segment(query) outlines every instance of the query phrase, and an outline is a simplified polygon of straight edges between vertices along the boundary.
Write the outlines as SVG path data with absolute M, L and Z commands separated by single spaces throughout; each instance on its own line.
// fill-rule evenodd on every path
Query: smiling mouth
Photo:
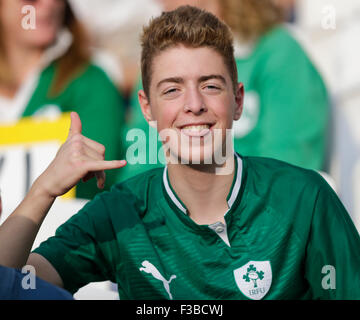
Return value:
M 200 124 L 198 125 L 186 125 L 180 128 L 182 134 L 184 134 L 191 137 L 202 137 L 207 135 L 210 131 L 213 125 L 207 124 Z

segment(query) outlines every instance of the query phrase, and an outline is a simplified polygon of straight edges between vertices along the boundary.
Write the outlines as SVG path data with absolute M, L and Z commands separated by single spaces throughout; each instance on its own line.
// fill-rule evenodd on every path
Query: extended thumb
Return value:
M 71 115 L 71 123 L 69 131 L 69 136 L 71 136 L 75 134 L 80 133 L 81 135 L 82 127 L 81 121 L 79 115 L 75 112 L 71 112 L 70 117 Z

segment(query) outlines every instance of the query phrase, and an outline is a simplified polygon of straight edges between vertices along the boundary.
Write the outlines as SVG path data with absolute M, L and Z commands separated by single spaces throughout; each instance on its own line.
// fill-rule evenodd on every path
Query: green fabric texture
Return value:
M 280 26 L 268 32 L 259 39 L 250 55 L 245 58 L 237 58 L 238 80 L 244 84 L 245 92 L 245 99 L 241 131 L 236 129 L 238 124 L 234 122 L 235 144 L 235 150 L 244 155 L 269 157 L 288 162 L 292 164 L 315 170 L 324 170 L 328 139 L 328 125 L 330 118 L 330 108 L 328 95 L 322 78 L 307 55 L 299 44 L 284 27 Z
M 88 282 L 110 280 L 118 284 L 120 299 L 251 299 L 252 290 L 264 290 L 263 299 L 360 299 L 360 238 L 349 216 L 335 193 L 316 171 L 299 168 L 277 160 L 257 157 L 242 157 L 242 176 L 235 175 L 234 181 L 241 182 L 240 188 L 236 191 L 234 201 L 225 216 L 230 247 L 207 225 L 198 225 L 177 206 L 165 185 L 164 169 L 159 168 L 148 171 L 114 186 L 112 190 L 99 195 L 57 230 L 56 235 L 45 242 L 35 251 L 49 260 L 59 273 L 67 290 L 74 292 Z M 150 262 L 168 284 L 141 269 Z M 330 265 L 337 272 L 332 284 L 328 274 L 323 272 Z M 250 293 L 238 289 L 244 285 L 252 285 Z M 248 263 L 249 267 L 242 274 L 239 269 Z M 258 273 L 258 279 L 251 273 L 255 268 Z M 336 288 L 327 288 L 328 282 Z M 264 269 L 265 263 L 272 269 Z M 233 276 L 240 271 L 240 277 Z

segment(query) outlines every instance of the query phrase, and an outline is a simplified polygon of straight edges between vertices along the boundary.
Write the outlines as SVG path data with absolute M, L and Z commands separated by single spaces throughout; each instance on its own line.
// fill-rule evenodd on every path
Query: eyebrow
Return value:
M 184 82 L 183 78 L 179 77 L 168 77 L 170 78 L 166 78 L 158 82 L 157 87 L 158 88 L 164 83 L 169 83 L 167 82 L 174 83 L 184 83 Z
M 199 78 L 199 80 L 200 84 L 202 82 L 208 81 L 206 80 L 216 79 L 220 80 L 223 84 L 226 84 L 226 81 L 224 77 L 220 75 L 214 74 L 211 75 L 203 76 Z
M 199 83 L 204 82 L 211 79 L 216 79 L 220 80 L 223 84 L 226 84 L 226 81 L 224 77 L 220 75 L 214 74 L 209 75 L 201 76 L 198 80 Z M 170 78 L 166 78 L 158 82 L 157 87 L 158 88 L 164 83 L 169 83 L 167 82 L 174 83 L 184 83 L 184 79 L 180 77 L 168 77 Z

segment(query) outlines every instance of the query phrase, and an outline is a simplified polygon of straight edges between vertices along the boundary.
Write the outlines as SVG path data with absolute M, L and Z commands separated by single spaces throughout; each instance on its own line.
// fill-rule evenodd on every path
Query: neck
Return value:
M 216 174 L 215 168 L 210 165 L 204 165 L 192 166 L 180 164 L 168 164 L 168 173 L 171 186 L 187 208 L 189 216 L 198 224 L 210 224 L 219 221 L 224 222 L 224 215 L 228 209 L 228 206 L 226 198 L 230 191 L 233 182 L 235 171 L 235 160 L 233 156 L 226 161 L 226 165 L 233 170 L 227 170 L 226 174 Z
M 26 47 L 15 42 L 8 38 L 5 41 L 6 54 L 8 61 L 13 77 L 13 84 L 15 91 L 23 83 L 28 75 L 35 69 L 39 66 L 42 54 L 44 50 L 39 48 L 31 47 Z

